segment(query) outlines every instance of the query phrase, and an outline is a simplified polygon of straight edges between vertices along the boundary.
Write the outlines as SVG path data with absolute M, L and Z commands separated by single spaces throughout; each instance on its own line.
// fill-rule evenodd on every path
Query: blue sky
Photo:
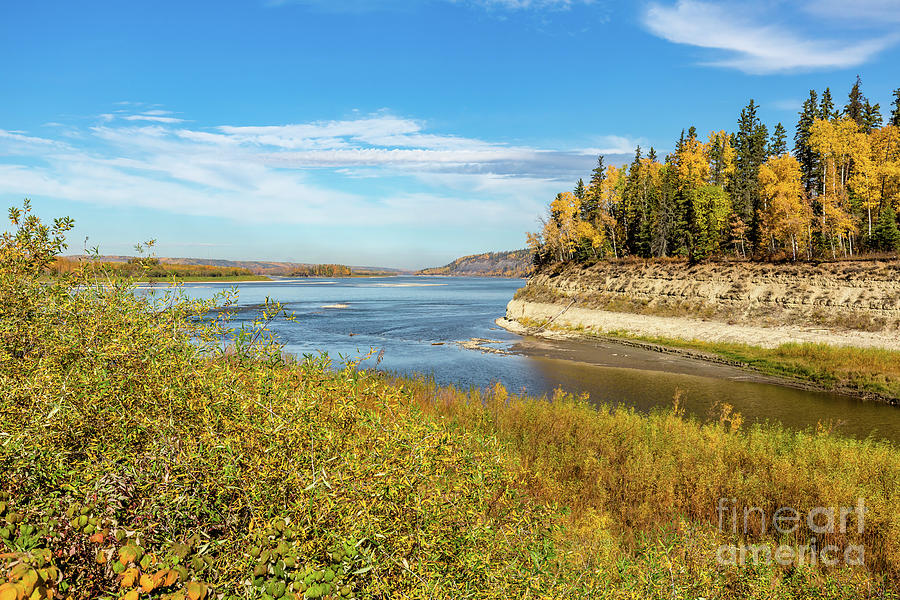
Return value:
M 534 230 L 547 202 L 591 169 L 600 151 L 612 162 L 627 162 L 636 144 L 668 152 L 682 128 L 733 129 L 741 107 L 754 97 L 770 127 L 780 120 L 790 129 L 808 89 L 830 86 L 841 104 L 856 74 L 862 75 L 864 92 L 887 113 L 892 90 L 900 86 L 900 0 L 708 2 L 697 1 L 609 2 L 602 0 L 422 0 L 64 1 L 3 2 L 0 14 L 0 200 L 10 206 L 29 196 L 42 216 L 70 215 L 77 220 L 71 251 L 81 250 L 83 240 L 109 254 L 129 253 L 134 243 L 156 237 L 159 255 L 420 267 L 442 264 L 462 254 L 524 247 L 524 231 Z

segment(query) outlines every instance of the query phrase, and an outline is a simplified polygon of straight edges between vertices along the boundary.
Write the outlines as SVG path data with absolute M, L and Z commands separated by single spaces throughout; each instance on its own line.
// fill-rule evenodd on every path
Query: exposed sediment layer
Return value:
M 606 334 L 625 333 L 644 337 L 738 343 L 769 348 L 774 348 L 789 342 L 801 342 L 820 343 L 838 346 L 871 347 L 900 350 L 900 341 L 896 333 L 849 330 L 835 331 L 791 325 L 761 326 L 730 324 L 721 321 L 616 312 L 572 306 L 534 302 L 514 299 L 507 306 L 506 319 L 497 322 L 508 329 L 524 333 L 532 333 L 546 325 L 567 328 L 579 328 L 591 333 Z M 519 326 L 524 323 L 533 327 L 524 329 Z
M 510 304 L 511 317 L 550 318 L 542 315 L 554 311 L 541 305 L 564 307 L 572 303 L 561 324 L 605 327 L 626 330 L 640 328 L 658 330 L 686 327 L 676 338 L 696 327 L 696 335 L 727 335 L 746 338 L 750 331 L 739 333 L 740 326 L 767 330 L 760 336 L 785 341 L 793 335 L 797 341 L 833 336 L 836 343 L 845 338 L 866 344 L 865 340 L 891 340 L 900 329 L 900 261 L 847 261 L 817 264 L 764 264 L 737 262 L 694 265 L 676 262 L 620 262 L 603 262 L 585 269 L 573 266 L 543 268 L 516 296 L 516 300 Z M 684 324 L 663 326 L 669 318 L 689 319 Z M 849 335 L 858 332 L 877 334 L 872 336 Z M 666 321 L 642 317 L 666 317 Z

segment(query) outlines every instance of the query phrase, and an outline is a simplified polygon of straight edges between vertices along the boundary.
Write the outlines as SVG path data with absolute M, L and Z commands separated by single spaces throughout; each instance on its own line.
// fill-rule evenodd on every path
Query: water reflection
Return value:
M 645 411 L 660 407 L 671 407 L 674 394 L 680 392 L 680 403 L 689 414 L 705 420 L 711 416 L 717 402 L 729 403 L 750 422 L 774 421 L 794 429 L 814 428 L 817 423 L 836 425 L 836 431 L 857 438 L 873 437 L 900 441 L 900 409 L 878 403 L 860 401 L 843 395 L 810 391 L 770 384 L 650 370 L 600 366 L 543 357 L 532 357 L 532 364 L 549 381 L 555 381 L 564 389 L 575 393 L 588 392 L 592 398 L 611 403 L 620 403 Z

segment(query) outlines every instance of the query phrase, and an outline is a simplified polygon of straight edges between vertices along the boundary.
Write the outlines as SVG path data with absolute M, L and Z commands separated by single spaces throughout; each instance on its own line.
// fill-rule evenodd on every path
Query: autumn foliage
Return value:
M 628 598 L 896 598 L 900 579 L 899 452 L 889 442 L 846 440 L 825 431 L 796 433 L 769 426 L 748 426 L 726 405 L 706 424 L 687 419 L 677 410 L 646 415 L 557 393 L 552 400 L 513 396 L 501 386 L 466 391 L 437 386 L 426 378 L 396 378 L 360 369 L 357 360 L 337 366 L 326 356 L 286 357 L 264 327 L 273 317 L 290 318 L 277 304 L 267 303 L 256 320 L 234 328 L 229 318 L 235 299 L 227 294 L 210 301 L 192 301 L 173 289 L 143 293 L 128 279 L 98 280 L 82 269 L 48 278 L 46 272 L 65 245 L 67 218 L 44 226 L 24 208 L 12 211 L 11 229 L 0 238 L 0 599 L 202 600 L 344 598 Z M 716 563 L 716 546 L 735 541 L 716 527 L 716 499 L 721 496 L 764 507 L 846 506 L 863 496 L 869 508 L 865 532 L 827 537 L 835 545 L 867 544 L 866 568 L 782 567 L 776 564 L 724 567 Z M 748 533 L 753 543 L 779 541 L 761 531 Z
M 784 129 L 779 123 L 772 136 L 758 118 L 753 100 L 742 112 L 737 133 L 713 131 L 703 141 L 692 126 L 678 141 L 673 152 L 660 161 L 653 149 L 645 157 L 639 147 L 630 165 L 604 167 L 602 155 L 587 186 L 580 180 L 574 192 L 559 193 L 550 205 L 541 231 L 528 235 L 529 245 L 539 263 L 567 261 L 591 262 L 608 257 L 684 257 L 695 261 L 717 256 L 802 259 L 850 257 L 867 252 L 897 252 L 900 248 L 897 214 L 900 209 L 900 125 L 900 103 L 890 124 L 881 126 L 877 106 L 852 111 L 853 101 L 859 102 L 858 93 L 842 114 L 807 103 L 801 116 L 794 153 L 787 152 Z

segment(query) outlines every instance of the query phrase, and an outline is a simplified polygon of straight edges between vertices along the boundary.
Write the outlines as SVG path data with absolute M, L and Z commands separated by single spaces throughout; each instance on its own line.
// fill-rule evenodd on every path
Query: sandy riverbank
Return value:
M 672 338 L 692 341 L 736 343 L 767 348 L 774 348 L 791 342 L 824 344 L 842 347 L 877 348 L 900 350 L 900 336 L 887 332 L 872 332 L 852 330 L 841 331 L 801 326 L 783 325 L 769 327 L 735 324 L 682 317 L 667 317 L 615 312 L 562 305 L 524 301 L 515 299 L 508 304 L 506 317 L 498 325 L 517 333 L 543 333 L 550 336 L 578 336 L 564 331 L 540 332 L 522 325 L 520 321 L 542 324 L 552 319 L 552 324 L 560 328 L 582 328 L 588 333 L 603 335 L 620 333 L 651 338 Z

